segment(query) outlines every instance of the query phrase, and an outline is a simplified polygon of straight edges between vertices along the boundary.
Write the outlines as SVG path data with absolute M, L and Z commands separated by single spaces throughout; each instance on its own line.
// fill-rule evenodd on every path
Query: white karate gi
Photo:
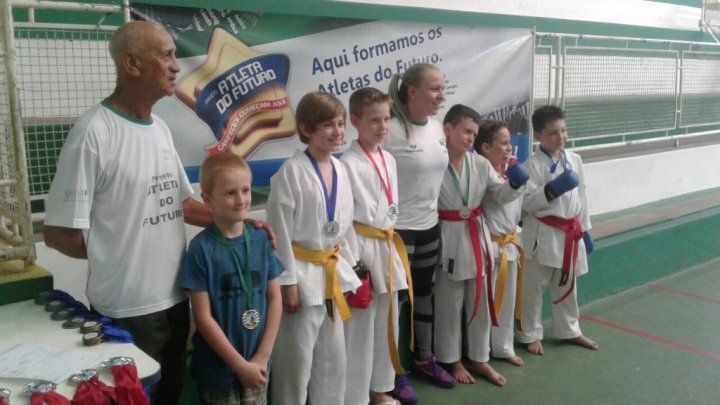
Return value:
M 319 405 L 337 405 L 343 402 L 345 387 L 346 358 L 342 320 L 336 308 L 334 322 L 327 316 L 324 301 L 325 271 L 323 266 L 295 259 L 292 248 L 293 241 L 309 251 L 329 250 L 339 244 L 341 255 L 336 267 L 336 275 L 344 292 L 354 290 L 361 284 L 351 267 L 357 262 L 355 233 L 352 226 L 353 216 L 353 202 L 351 186 L 343 165 L 333 157 L 332 161 L 337 174 L 337 199 L 334 219 L 341 227 L 336 237 L 323 234 L 323 225 L 328 221 L 322 185 L 308 157 L 302 151 L 298 151 L 286 161 L 271 179 L 271 190 L 267 204 L 267 214 L 268 222 L 276 234 L 278 248 L 276 253 L 286 269 L 279 278 L 281 286 L 297 284 L 300 297 L 300 309 L 294 314 L 284 312 L 282 318 L 273 354 L 272 398 L 274 403 L 304 405 L 308 396 L 311 403 Z
M 387 331 L 388 310 L 391 300 L 393 307 L 395 343 L 398 337 L 398 315 L 397 290 L 407 289 L 407 280 L 402 261 L 393 243 L 390 243 L 390 251 L 386 241 L 367 237 L 357 234 L 358 248 L 360 259 L 370 271 L 373 287 L 373 297 L 369 308 L 363 309 L 350 308 L 354 317 L 344 325 L 348 363 L 347 380 L 352 382 L 346 387 L 345 405 L 366 405 L 369 401 L 369 391 L 385 392 L 393 390 L 395 374 L 390 358 Z M 352 185 L 354 199 L 355 221 L 381 229 L 389 229 L 394 227 L 396 219 L 387 215 L 389 205 L 385 190 L 376 170 L 356 140 L 340 159 L 345 166 Z M 371 153 L 386 185 L 388 184 L 385 171 L 386 166 L 394 203 L 397 204 L 397 176 L 395 158 L 384 150 L 383 154 L 386 164 L 385 168 L 378 152 Z M 393 296 L 389 295 L 389 259 L 393 259 Z
M 544 192 L 544 185 L 566 171 L 563 161 L 557 164 L 555 173 L 549 172 L 553 160 L 538 148 L 524 164 L 529 173 L 531 182 L 538 185 L 534 188 L 528 188 L 523 199 L 523 210 L 528 214 L 523 222 L 522 241 L 526 255 L 525 271 L 523 277 L 523 309 L 522 330 L 518 335 L 518 340 L 523 343 L 530 343 L 543 339 L 542 310 L 543 293 L 547 287 L 551 287 L 551 298 L 554 302 L 565 295 L 574 280 L 569 280 L 565 286 L 559 286 L 565 240 L 565 234 L 560 230 L 540 222 L 537 217 L 555 216 L 567 219 L 579 217 L 583 232 L 591 228 L 586 196 L 586 187 L 583 164 L 580 156 L 570 151 L 565 151 L 568 169 L 575 171 L 579 179 L 579 185 L 551 202 L 547 201 Z M 579 311 L 577 301 L 577 288 L 561 302 L 552 306 L 553 335 L 560 339 L 571 339 L 581 335 L 579 324 Z M 588 269 L 584 242 L 580 240 L 574 275 L 579 276 L 587 273 Z
M 462 312 L 464 308 L 465 322 L 469 322 L 472 316 L 476 290 L 476 282 L 477 274 L 475 257 L 466 221 L 449 221 L 441 219 L 442 254 L 441 269 L 436 275 L 435 302 L 435 341 L 434 352 L 439 362 L 452 363 L 460 360 L 462 353 Z M 514 191 L 506 180 L 501 178 L 486 159 L 479 155 L 467 152 L 466 157 L 469 161 L 469 174 L 464 167 L 457 179 L 462 191 L 466 190 L 466 183 L 469 175 L 468 207 L 472 208 L 479 207 L 485 194 L 501 203 L 514 200 L 523 194 L 523 187 Z M 483 287 L 477 314 L 474 319 L 467 327 L 468 343 L 467 354 L 470 359 L 477 362 L 488 362 L 490 347 L 489 339 L 490 331 L 490 320 L 487 303 L 486 282 L 482 279 Z M 460 210 L 463 205 L 461 193 L 457 189 L 450 172 L 449 166 L 444 175 L 438 203 L 439 210 Z M 476 218 L 480 235 L 483 263 L 486 257 L 486 249 L 491 246 L 490 235 L 484 217 L 480 216 Z
M 491 328 L 491 350 L 493 357 L 502 358 L 509 358 L 515 356 L 513 340 L 514 336 L 514 314 L 516 298 L 519 257 L 518 249 L 514 244 L 510 243 L 505 246 L 506 257 L 508 261 L 502 308 L 497 318 L 498 326 Z M 522 196 L 515 200 L 501 204 L 491 198 L 484 198 L 482 204 L 487 225 L 491 235 L 505 236 L 510 234 L 518 229 L 518 224 L 522 214 Z M 501 247 L 498 242 L 492 241 L 493 246 L 495 266 L 493 270 L 494 286 L 494 293 L 497 297 L 499 293 L 497 283 L 501 260 Z

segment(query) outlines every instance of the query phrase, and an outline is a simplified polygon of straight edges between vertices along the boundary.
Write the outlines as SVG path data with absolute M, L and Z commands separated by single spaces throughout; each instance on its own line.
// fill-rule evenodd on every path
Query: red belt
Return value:
M 539 221 L 549 226 L 559 229 L 565 233 L 565 241 L 561 271 L 562 273 L 559 286 L 564 286 L 572 274 L 572 282 L 567 292 L 560 298 L 552 303 L 558 304 L 568 297 L 574 289 L 575 281 L 575 268 L 579 246 L 579 242 L 583 237 L 582 229 L 578 217 L 567 219 L 554 216 L 548 216 L 544 217 L 536 217 Z
M 482 275 L 486 275 L 487 300 L 488 304 L 491 321 L 493 326 L 498 326 L 493 299 L 492 272 L 491 260 L 489 247 L 485 246 L 486 255 L 483 263 L 482 250 L 476 218 L 483 215 L 482 207 L 479 206 L 470 210 L 469 213 L 458 210 L 438 210 L 439 218 L 443 220 L 456 222 L 465 221 L 467 222 L 475 259 L 477 276 L 476 279 L 476 292 L 472 316 L 469 323 L 474 319 L 478 309 L 482 287 Z M 487 271 L 482 271 L 484 267 Z

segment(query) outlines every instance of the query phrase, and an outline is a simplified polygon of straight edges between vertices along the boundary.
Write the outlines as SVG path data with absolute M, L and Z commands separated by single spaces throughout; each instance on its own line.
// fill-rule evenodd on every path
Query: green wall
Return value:
M 579 33 L 591 35 L 606 35 L 696 41 L 712 41 L 711 37 L 697 30 L 693 31 L 684 31 L 665 29 L 554 19 L 527 17 L 403 7 L 370 5 L 332 1 L 308 0 L 209 0 L 145 0 L 143 3 L 166 6 L 207 7 L 233 9 L 270 13 L 367 19 L 372 20 L 377 19 L 444 23 L 449 24 L 492 27 L 534 28 L 540 32 Z M 36 21 L 93 24 L 97 24 L 102 16 L 95 13 L 58 12 L 43 10 L 36 10 Z M 702 0 L 664 0 L 659 2 L 687 6 L 702 7 Z M 111 25 L 121 24 L 122 19 L 121 15 L 113 15 L 103 19 L 102 24 Z M 26 21 L 27 13 L 23 10 L 18 10 L 13 13 L 17 21 Z M 117 4 L 118 0 L 87 0 L 82 3 Z

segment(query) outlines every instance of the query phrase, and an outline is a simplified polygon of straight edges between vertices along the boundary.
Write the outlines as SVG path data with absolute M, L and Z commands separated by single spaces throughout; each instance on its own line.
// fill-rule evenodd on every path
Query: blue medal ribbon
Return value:
M 331 164 L 333 169 L 332 174 L 332 194 L 329 195 L 322 175 L 317 162 L 307 149 L 303 152 L 307 155 L 320 181 L 323 190 L 328 220 L 330 222 L 334 222 L 335 209 L 337 198 L 337 174 L 334 165 Z
M 135 343 L 130 332 L 116 325 L 110 317 L 101 316 L 99 320 L 101 324 L 101 328 L 103 335 L 103 341 L 106 342 L 131 343 Z
M 572 169 L 566 157 L 565 151 L 561 149 L 561 158 L 557 161 L 554 160 L 551 155 L 540 146 L 539 148 L 550 160 L 552 162 L 550 166 L 550 174 L 554 174 L 556 170 L 559 163 L 561 163 L 565 171 L 570 171 Z

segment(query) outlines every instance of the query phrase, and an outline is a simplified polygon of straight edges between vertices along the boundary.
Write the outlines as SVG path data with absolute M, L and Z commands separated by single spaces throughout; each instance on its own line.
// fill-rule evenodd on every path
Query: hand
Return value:
M 299 290 L 297 284 L 292 285 L 287 285 L 281 286 L 282 304 L 285 311 L 289 313 L 294 313 L 298 310 L 300 305 L 299 300 Z
M 529 178 L 529 175 L 527 171 L 521 163 L 515 163 L 517 164 L 509 165 L 506 169 L 506 175 L 510 184 L 513 189 L 517 189 L 526 184 Z
M 594 250 L 594 243 L 589 231 L 587 231 L 583 233 L 583 238 L 585 245 L 586 253 L 589 254 L 593 252 Z
M 579 179 L 577 175 L 574 171 L 568 170 L 553 180 L 547 183 L 544 189 L 547 201 L 549 202 L 559 197 L 563 194 L 575 188 L 579 185 Z
M 270 238 L 273 249 L 277 249 L 276 238 L 275 234 L 271 228 L 268 223 L 260 220 L 249 218 L 245 218 L 244 222 L 254 227 L 255 228 L 264 230 L 268 235 L 269 239 Z
M 245 363 L 236 373 L 237 376 L 240 382 L 243 387 L 259 388 L 268 383 L 268 379 L 267 366 L 264 367 L 254 362 L 250 361 Z

